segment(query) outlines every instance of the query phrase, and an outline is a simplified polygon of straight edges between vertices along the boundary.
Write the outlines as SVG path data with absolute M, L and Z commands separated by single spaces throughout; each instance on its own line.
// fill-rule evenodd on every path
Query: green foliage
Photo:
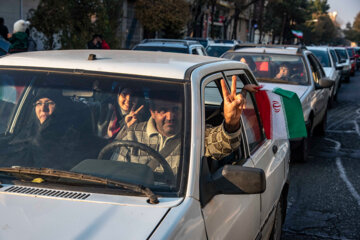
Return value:
M 311 39 L 313 44 L 326 44 L 336 37 L 336 30 L 335 26 L 330 18 L 327 14 L 318 17 L 318 20 L 312 32 L 312 37 Z
M 353 29 L 357 31 L 360 31 L 360 12 L 356 15 L 353 25 Z
M 343 31 L 347 39 L 353 42 L 360 44 L 360 11 L 356 16 L 352 28 L 350 23 L 347 24 L 347 29 Z
M 136 12 L 136 16 L 139 20 L 144 28 L 146 38 L 154 37 L 156 32 L 160 33 L 161 37 L 170 38 L 178 38 L 182 36 L 185 27 L 190 17 L 190 7 L 186 0 L 137 0 L 135 6 Z
M 102 34 L 111 47 L 115 48 L 119 46 L 119 41 L 117 37 L 116 31 L 119 25 L 119 21 L 121 14 L 121 1 L 117 0 L 64 0 L 60 1 L 52 0 L 41 0 L 37 9 L 32 9 L 30 12 L 30 21 L 37 31 L 43 34 L 43 40 L 45 49 L 53 49 L 57 43 L 61 44 L 62 49 L 77 49 L 86 48 L 86 44 L 95 33 Z M 96 22 L 91 21 L 91 16 L 96 16 Z

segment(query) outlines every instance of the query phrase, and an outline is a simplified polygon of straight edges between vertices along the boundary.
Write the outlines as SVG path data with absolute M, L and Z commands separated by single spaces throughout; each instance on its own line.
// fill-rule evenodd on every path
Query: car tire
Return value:
M 323 118 L 319 124 L 319 126 L 318 124 L 314 130 L 314 135 L 319 136 L 325 136 L 326 129 L 327 123 L 327 111 L 326 111 L 323 117 Z
M 275 217 L 273 226 L 271 234 L 269 240 L 280 240 L 281 238 L 282 229 L 283 221 L 283 205 L 282 196 L 281 196 L 276 207 L 275 213 Z

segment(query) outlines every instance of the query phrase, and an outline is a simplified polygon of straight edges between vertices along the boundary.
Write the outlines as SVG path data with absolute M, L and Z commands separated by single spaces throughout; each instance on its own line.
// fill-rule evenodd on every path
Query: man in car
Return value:
M 175 175 L 177 172 L 181 155 L 181 140 L 180 136 L 181 124 L 181 106 L 179 98 L 176 93 L 172 93 L 156 91 L 150 92 L 150 110 L 151 116 L 149 120 L 145 122 L 135 124 L 129 128 L 125 136 L 120 133 L 115 140 L 127 140 L 139 142 L 149 146 L 160 153 L 167 160 Z M 232 81 L 231 92 L 229 93 L 223 79 L 221 81 L 224 105 L 223 111 L 224 121 L 221 125 L 215 127 L 211 126 L 206 126 L 205 133 L 205 156 L 211 157 L 217 160 L 219 160 L 227 156 L 238 148 L 240 144 L 240 136 L 241 130 L 240 117 L 242 112 L 245 107 L 245 98 L 240 94 L 236 95 L 236 76 L 233 76 Z M 134 162 L 146 163 L 148 160 L 147 153 L 142 153 L 143 155 L 136 158 L 132 156 L 131 161 Z M 120 151 L 117 156 L 112 157 L 123 162 L 129 154 L 128 150 Z M 253 87 L 256 85 L 248 85 L 245 89 L 252 91 L 258 91 Z M 148 164 L 155 170 L 160 164 Z

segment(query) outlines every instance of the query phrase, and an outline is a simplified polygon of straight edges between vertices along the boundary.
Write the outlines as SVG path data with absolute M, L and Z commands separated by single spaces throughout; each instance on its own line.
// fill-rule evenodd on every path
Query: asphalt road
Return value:
M 324 137 L 316 137 L 311 140 L 311 147 L 308 162 L 304 163 L 290 163 L 290 189 L 288 199 L 288 206 L 286 219 L 283 229 L 282 240 L 333 239 L 360 239 L 360 116 L 360 72 L 356 72 L 355 76 L 350 78 L 350 83 L 343 83 L 339 91 L 337 101 L 328 112 L 327 125 L 327 130 Z

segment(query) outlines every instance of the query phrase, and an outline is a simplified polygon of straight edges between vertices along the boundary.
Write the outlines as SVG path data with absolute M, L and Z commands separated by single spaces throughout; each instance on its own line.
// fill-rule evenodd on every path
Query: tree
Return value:
M 332 39 L 336 38 L 336 30 L 335 26 L 330 18 L 327 14 L 318 17 L 318 19 L 312 32 L 312 43 L 319 44 L 326 44 L 330 43 Z
M 354 22 L 353 21 L 353 26 L 351 26 L 351 23 L 347 23 L 346 27 L 346 31 L 345 29 L 344 32 L 346 39 L 347 39 L 354 42 L 360 43 L 360 11 L 356 16 Z
M 137 0 L 136 5 L 135 3 L 136 16 L 141 23 L 144 29 L 144 37 L 147 38 L 155 37 L 156 33 L 160 33 L 162 37 L 169 38 L 178 38 L 182 36 L 185 27 L 190 17 L 190 7 L 186 0 Z
M 356 15 L 353 25 L 353 29 L 360 32 L 360 12 Z
M 111 47 L 116 48 L 119 42 L 117 36 L 117 29 L 120 23 L 119 21 L 121 14 L 121 1 L 115 0 L 65 0 L 61 1 L 51 0 L 41 0 L 37 9 L 30 9 L 30 21 L 37 31 L 43 34 L 43 40 L 45 49 L 53 49 L 58 42 L 63 49 L 85 48 L 87 43 L 91 38 L 93 34 L 97 33 L 102 34 Z

